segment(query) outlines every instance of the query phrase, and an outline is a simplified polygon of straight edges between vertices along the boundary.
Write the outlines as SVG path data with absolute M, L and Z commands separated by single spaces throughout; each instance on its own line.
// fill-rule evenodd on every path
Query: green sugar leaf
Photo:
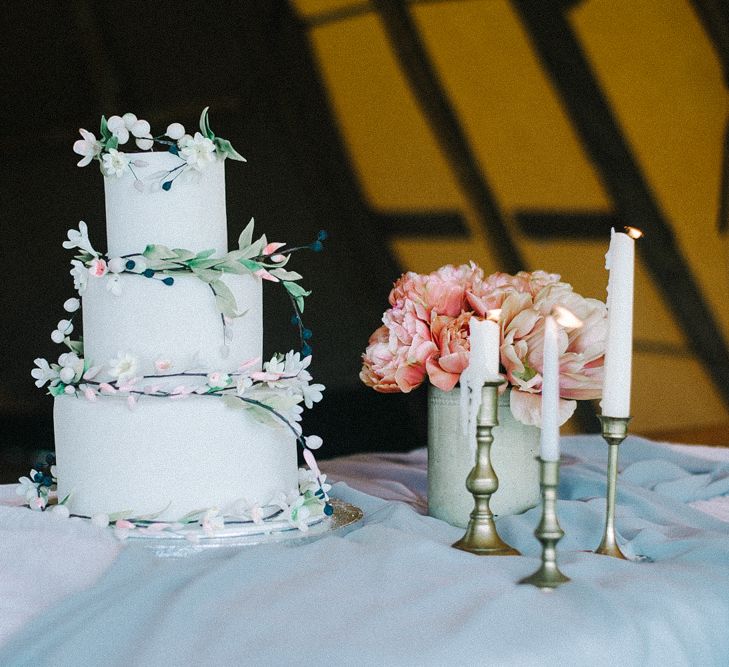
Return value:
M 234 160 L 246 162 L 246 159 L 236 151 L 228 140 L 216 137 L 214 143 L 219 154 Z
M 144 252 L 142 253 L 145 258 L 155 260 L 160 260 L 175 259 L 176 257 L 175 253 L 167 247 L 162 245 L 151 244 L 146 246 Z
M 270 269 L 269 272 L 276 277 L 283 281 L 294 281 L 302 279 L 302 277 L 299 273 L 292 271 L 288 271 L 284 269 L 279 267 L 279 268 Z
M 215 140 L 215 136 L 210 127 L 209 122 L 208 115 L 209 107 L 205 107 L 202 112 L 200 118 L 199 125 L 201 134 L 211 140 Z
M 172 251 L 177 259 L 183 261 L 199 257 L 199 255 L 197 255 L 193 252 L 185 249 L 177 248 L 173 248 Z
M 210 249 L 198 252 L 195 256 L 196 259 L 207 259 L 211 257 L 215 253 L 215 249 Z M 188 252 L 190 251 L 186 251 L 184 252 Z
M 239 317 L 242 314 L 237 312 L 237 306 L 234 295 L 227 286 L 221 281 L 219 280 L 210 284 L 215 292 L 216 303 L 219 310 L 222 314 L 228 317 L 235 318 Z
M 241 233 L 238 240 L 238 245 L 241 250 L 250 246 L 252 242 L 253 233 L 254 229 L 254 218 L 251 218 L 248 224 Z

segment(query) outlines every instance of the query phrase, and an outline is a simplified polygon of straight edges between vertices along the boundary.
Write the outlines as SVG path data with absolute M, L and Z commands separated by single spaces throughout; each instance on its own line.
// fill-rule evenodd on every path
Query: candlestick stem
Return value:
M 604 534 L 602 540 L 595 553 L 614 557 L 620 559 L 627 559 L 617 544 L 615 528 L 615 507 L 618 471 L 618 456 L 619 446 L 627 434 L 630 417 L 611 417 L 603 415 L 599 417 L 602 428 L 602 434 L 608 445 L 607 489 L 606 496 L 606 517 Z
M 482 389 L 481 402 L 477 419 L 477 427 L 476 438 L 477 442 L 476 463 L 466 479 L 466 487 L 474 497 L 474 509 L 471 513 L 466 532 L 462 538 L 451 546 L 478 555 L 520 555 L 518 551 L 503 541 L 497 531 L 493 514 L 490 509 L 490 498 L 497 490 L 499 485 L 498 478 L 492 466 L 490 452 L 493 441 L 492 428 L 498 424 L 498 386 L 504 382 L 500 379 L 495 381 L 486 381 Z
M 540 567 L 531 575 L 519 581 L 520 584 L 530 584 L 542 589 L 553 589 L 571 580 L 561 572 L 557 564 L 556 545 L 564 535 L 557 518 L 556 504 L 559 481 L 559 461 L 546 461 L 540 458 L 540 483 L 543 502 L 542 516 L 540 522 L 535 530 L 535 537 L 542 543 L 542 562 Z

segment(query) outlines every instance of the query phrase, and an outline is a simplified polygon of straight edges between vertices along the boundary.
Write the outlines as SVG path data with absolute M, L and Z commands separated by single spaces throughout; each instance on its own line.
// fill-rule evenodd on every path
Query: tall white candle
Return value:
M 543 367 L 541 425 L 541 444 L 540 457 L 546 461 L 558 461 L 560 456 L 559 437 L 559 365 L 558 342 L 558 324 L 551 315 L 546 318 L 545 327 L 543 357 Z
M 609 249 L 606 255 L 606 267 L 609 271 L 607 294 L 608 324 L 608 331 L 605 356 L 603 394 L 601 403 L 603 415 L 613 417 L 630 417 L 630 409 L 634 278 L 634 239 L 626 233 L 617 233 L 612 229 Z
M 470 349 L 469 366 L 473 367 L 474 373 L 479 374 L 486 380 L 498 379 L 499 371 L 500 328 L 498 323 L 490 320 L 482 320 L 473 316 L 470 320 Z

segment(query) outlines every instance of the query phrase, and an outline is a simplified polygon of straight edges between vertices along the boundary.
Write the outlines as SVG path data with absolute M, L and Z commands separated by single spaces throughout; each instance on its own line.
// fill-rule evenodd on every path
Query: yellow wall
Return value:
M 608 241 L 536 241 L 519 234 L 510 216 L 523 209 L 611 211 L 613 206 L 518 18 L 507 0 L 468 0 L 460 2 L 412 3 L 411 8 L 416 25 L 485 176 L 492 189 L 530 269 L 540 268 L 559 273 L 584 295 L 604 298 L 606 279 L 603 257 Z M 727 91 L 722 84 L 720 64 L 707 35 L 687 0 L 585 0 L 569 17 L 643 174 L 671 226 L 705 296 L 729 339 L 727 246 L 716 230 L 722 137 L 729 110 Z M 454 239 L 430 236 L 392 238 L 392 249 L 404 269 L 429 271 L 443 264 L 476 260 L 487 272 L 500 268 L 475 216 L 411 91 L 376 14 L 368 10 L 367 3 L 300 0 L 295 3 L 303 19 L 313 20 L 333 10 L 354 9 L 351 17 L 315 25 L 309 33 L 354 170 L 370 206 L 382 212 L 456 210 L 465 217 L 470 237 Z M 638 265 L 636 282 L 634 392 L 635 431 L 677 428 L 728 421 L 729 415 L 699 362 L 694 358 L 646 269 Z M 676 355 L 641 351 L 655 343 L 674 345 Z

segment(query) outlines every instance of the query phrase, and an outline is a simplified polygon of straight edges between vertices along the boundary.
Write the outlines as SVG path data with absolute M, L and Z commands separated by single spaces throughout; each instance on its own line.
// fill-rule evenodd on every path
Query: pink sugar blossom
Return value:
M 285 243 L 279 242 L 271 242 L 266 245 L 263 250 L 262 253 L 263 256 L 269 256 L 273 254 L 277 250 L 286 245 Z
M 107 264 L 105 260 L 98 258 L 94 258 L 91 262 L 88 269 L 90 275 L 97 277 L 103 277 L 108 271 Z

